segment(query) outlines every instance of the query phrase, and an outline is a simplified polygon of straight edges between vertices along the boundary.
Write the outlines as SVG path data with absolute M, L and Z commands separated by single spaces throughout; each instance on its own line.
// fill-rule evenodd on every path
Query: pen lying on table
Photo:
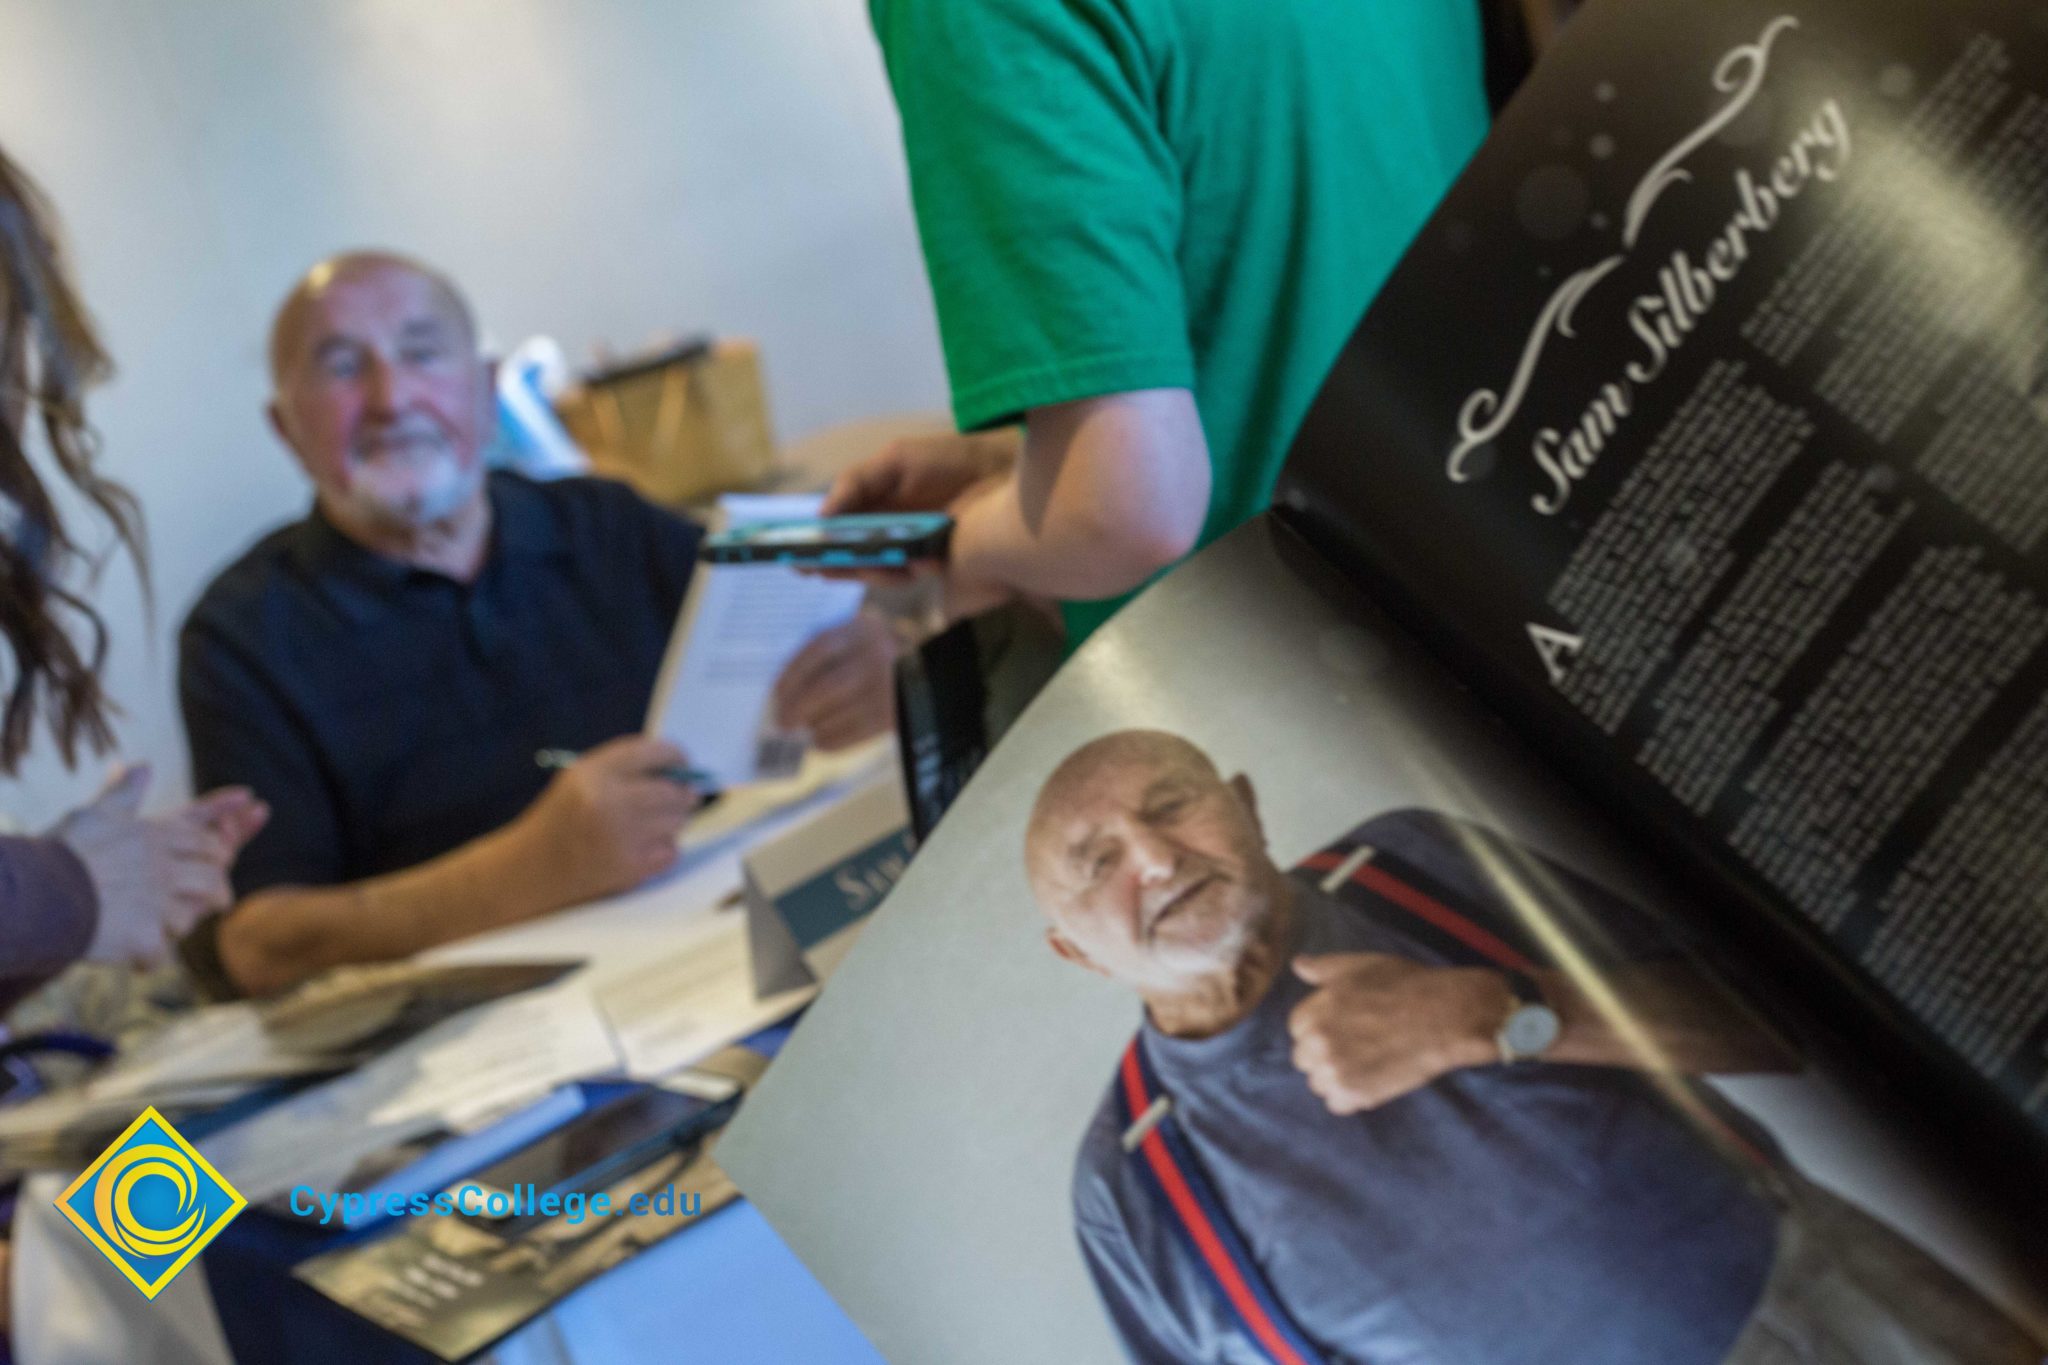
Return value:
M 716 776 L 701 769 L 674 765 L 666 765 L 650 770 L 655 774 L 677 784 L 707 789 L 715 788 L 718 784 Z M 535 764 L 545 769 L 566 769 L 577 761 L 580 756 L 575 750 L 549 748 L 536 751 Z

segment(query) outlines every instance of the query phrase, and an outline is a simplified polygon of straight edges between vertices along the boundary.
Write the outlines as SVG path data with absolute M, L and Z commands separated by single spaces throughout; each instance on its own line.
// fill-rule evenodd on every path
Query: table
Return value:
M 244 1214 L 187 1270 L 153 1301 L 145 1300 L 52 1206 L 69 1177 L 43 1174 L 25 1183 L 16 1219 L 13 1293 L 16 1349 L 21 1365 L 230 1365 L 321 1365 L 370 1361 L 407 1365 L 430 1358 L 384 1334 L 289 1277 L 289 1267 L 332 1241 L 324 1233 L 255 1213 Z M 481 1358 L 493 1365 L 631 1365 L 637 1361 L 841 1365 L 871 1365 L 882 1360 L 751 1206 L 742 1200 L 711 1214 L 586 1285 Z M 473 961 L 573 953 L 591 958 L 593 972 L 626 968 L 645 960 L 675 928 L 678 900 L 711 905 L 737 880 L 740 850 L 813 812 L 833 795 L 827 792 L 730 840 L 694 852 L 666 894 L 639 893 L 522 924 L 442 949 L 434 956 Z

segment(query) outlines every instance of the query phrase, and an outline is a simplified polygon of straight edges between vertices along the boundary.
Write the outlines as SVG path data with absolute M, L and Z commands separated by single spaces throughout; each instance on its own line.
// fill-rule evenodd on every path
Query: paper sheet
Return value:
M 394 1123 L 425 1113 L 441 1118 L 460 1129 L 479 1117 L 544 1094 L 562 1082 L 615 1073 L 621 1060 L 615 1042 L 586 985 L 575 982 L 525 995 L 478 1014 L 476 1025 L 414 1054 L 411 1082 L 370 1111 L 372 1124 Z
M 852 748 L 829 754 L 815 749 L 807 754 L 798 773 L 782 780 L 757 782 L 728 790 L 721 799 L 694 815 L 682 833 L 685 850 L 701 849 L 737 833 L 752 838 L 762 837 L 766 818 L 791 809 L 829 791 L 829 800 L 837 800 L 897 765 L 896 736 L 887 734 Z
M 714 915 L 673 952 L 632 972 L 616 976 L 596 991 L 598 1003 L 610 1023 L 630 1076 L 642 1079 L 658 1076 L 695 1062 L 755 1030 L 787 1015 L 816 994 L 813 986 L 755 999 L 744 914 L 729 910 Z
M 769 711 L 770 694 L 785 664 L 816 634 L 853 616 L 865 594 L 862 585 L 809 577 L 781 564 L 719 565 L 699 564 L 655 688 L 646 730 L 679 744 L 694 766 L 714 775 L 722 787 L 790 774 L 803 756 L 803 738 L 776 734 Z M 822 494 L 728 495 L 719 501 L 725 526 L 818 515 Z

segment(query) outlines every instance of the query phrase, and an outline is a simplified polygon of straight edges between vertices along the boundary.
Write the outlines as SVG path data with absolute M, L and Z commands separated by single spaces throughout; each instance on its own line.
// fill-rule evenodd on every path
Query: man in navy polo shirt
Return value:
M 209 585 L 181 632 L 179 682 L 196 782 L 246 784 L 271 804 L 273 819 L 235 868 L 236 905 L 188 940 L 186 958 L 215 989 L 264 995 L 336 965 L 387 959 L 623 890 L 668 867 L 698 793 L 661 774 L 688 761 L 671 745 L 638 733 L 695 558 L 699 528 L 597 478 L 537 483 L 482 467 L 496 403 L 468 304 L 440 272 L 389 253 L 351 253 L 317 265 L 288 296 L 272 327 L 273 426 L 317 489 L 309 516 L 264 538 Z M 864 615 L 815 639 L 785 670 L 777 719 L 837 748 L 888 728 L 894 641 L 885 623 Z M 551 778 L 534 764 L 540 748 L 584 750 L 581 760 Z
M 1080 1245 L 1114 1323 L 1138 1362 L 1326 1361 L 1410 1365 L 1690 1365 L 1800 1361 L 1841 1365 L 1975 1365 L 2040 1361 L 2040 1347 L 1895 1232 L 1798 1177 L 1754 1126 L 1688 1080 L 1707 1073 L 1786 1069 L 1786 1052 L 1615 896 L 1470 825 L 1412 810 L 1372 820 L 1319 885 L 1289 877 L 1270 860 L 1247 779 L 1224 780 L 1207 757 L 1176 735 L 1126 730 L 1070 755 L 1041 790 L 1026 835 L 1027 870 L 1057 954 L 1135 989 L 1146 1005 L 1140 1036 L 1082 1142 L 1073 1190 Z M 1538 920 L 1572 944 L 1575 971 L 1556 970 L 1530 930 Z

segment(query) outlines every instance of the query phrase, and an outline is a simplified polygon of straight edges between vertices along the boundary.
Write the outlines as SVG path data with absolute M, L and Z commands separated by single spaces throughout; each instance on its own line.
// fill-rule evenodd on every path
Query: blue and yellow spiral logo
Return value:
M 152 1107 L 148 1109 L 61 1195 L 56 1207 L 114 1263 L 146 1297 L 154 1298 L 246 1205 L 239 1193 Z

